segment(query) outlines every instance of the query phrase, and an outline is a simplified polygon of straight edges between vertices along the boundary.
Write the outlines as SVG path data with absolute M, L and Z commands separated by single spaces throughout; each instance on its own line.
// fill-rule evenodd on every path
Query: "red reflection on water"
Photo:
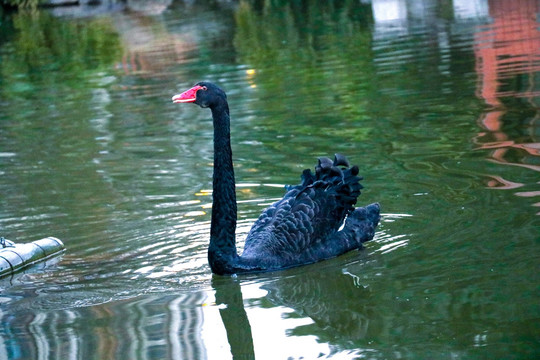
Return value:
M 521 167 L 540 172 L 540 166 L 535 158 L 540 156 L 540 141 L 536 127 L 540 124 L 538 109 L 540 102 L 540 24 L 537 19 L 540 12 L 540 2 L 536 0 L 490 0 L 489 5 L 489 13 L 493 20 L 491 24 L 479 26 L 475 36 L 476 71 L 478 75 L 477 95 L 494 108 L 479 117 L 479 124 L 485 131 L 479 133 L 475 140 L 480 149 L 491 149 L 489 161 L 501 164 Z M 521 134 L 517 137 L 513 138 L 504 131 L 504 120 L 507 111 L 503 102 L 505 98 L 519 98 L 525 100 L 524 105 L 532 114 L 536 108 L 536 115 L 532 115 L 519 126 L 530 129 L 528 134 Z M 515 189 L 527 185 L 518 181 L 511 181 L 499 175 L 488 175 L 487 187 L 505 189 Z M 518 196 L 533 197 L 540 195 L 539 191 L 524 191 L 515 194 Z M 532 206 L 540 206 L 539 202 Z
M 479 76 L 478 95 L 491 105 L 497 107 L 501 105 L 500 97 L 514 96 L 532 99 L 540 96 L 537 78 L 535 82 L 535 73 L 540 72 L 540 32 L 537 17 L 540 10 L 540 2 L 536 0 L 490 0 L 489 5 L 489 13 L 494 22 L 479 27 L 475 35 L 476 72 Z M 502 89 L 503 81 L 522 74 L 528 74 L 528 82 L 523 89 Z

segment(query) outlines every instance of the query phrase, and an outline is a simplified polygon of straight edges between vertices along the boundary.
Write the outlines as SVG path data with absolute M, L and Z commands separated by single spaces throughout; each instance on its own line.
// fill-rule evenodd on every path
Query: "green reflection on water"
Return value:
M 248 82 L 258 90 L 257 110 L 271 114 L 264 125 L 277 128 L 284 123 L 294 122 L 298 134 L 307 134 L 312 132 L 309 126 L 319 126 L 320 132 L 334 139 L 337 133 L 364 139 L 368 131 L 358 127 L 347 127 L 352 121 L 358 122 L 367 117 L 366 110 L 368 100 L 366 94 L 371 85 L 368 80 L 373 74 L 368 11 L 360 11 L 352 5 L 337 9 L 331 4 L 319 6 L 310 3 L 305 10 L 292 5 L 272 6 L 259 10 L 262 14 L 253 9 L 248 2 L 242 2 L 236 14 L 237 26 L 235 45 L 241 63 L 249 64 L 254 72 L 248 74 Z
M 10 98 L 17 96 L 36 99 L 36 91 L 48 88 L 47 92 L 40 91 L 39 98 L 48 101 L 53 101 L 59 87 L 66 87 L 81 89 L 88 85 L 91 71 L 95 72 L 110 67 L 121 56 L 121 48 L 118 35 L 114 30 L 110 21 L 102 18 L 76 22 L 66 22 L 41 11 L 19 11 L 11 18 L 13 29 L 13 36 L 11 40 L 2 52 L 2 85 L 1 90 L 4 97 Z

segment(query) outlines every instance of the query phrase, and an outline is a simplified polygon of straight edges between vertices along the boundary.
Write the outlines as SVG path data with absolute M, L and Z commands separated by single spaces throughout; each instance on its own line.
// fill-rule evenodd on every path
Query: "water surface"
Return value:
M 456 358 L 535 359 L 540 353 L 538 250 L 540 237 L 540 56 L 539 5 L 537 1 L 375 1 L 367 2 L 304 2 L 288 4 L 250 2 L 160 2 L 146 8 L 133 4 L 94 8 L 91 17 L 74 9 L 30 10 L 2 14 L 0 30 L 0 235 L 21 243 L 53 235 L 63 240 L 68 250 L 61 257 L 0 281 L 0 359 L 169 359 Z M 209 112 L 189 104 L 171 104 L 170 97 L 202 79 L 215 81 L 227 91 L 231 108 L 233 147 L 239 206 L 239 246 L 263 207 L 282 197 L 284 185 L 298 183 L 301 170 L 314 166 L 317 157 L 343 153 L 360 167 L 365 188 L 359 203 L 381 202 L 383 217 L 374 240 L 363 249 L 322 263 L 276 273 L 229 278 L 212 276 L 206 261 L 211 209 L 212 131 Z

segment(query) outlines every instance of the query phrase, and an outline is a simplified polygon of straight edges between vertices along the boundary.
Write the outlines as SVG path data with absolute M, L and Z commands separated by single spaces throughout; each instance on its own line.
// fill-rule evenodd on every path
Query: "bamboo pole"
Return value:
M 0 245 L 0 277 L 11 274 L 33 264 L 58 255 L 65 251 L 65 246 L 59 239 L 52 237 L 47 237 L 30 243 L 18 244 L 7 241 L 3 248 Z

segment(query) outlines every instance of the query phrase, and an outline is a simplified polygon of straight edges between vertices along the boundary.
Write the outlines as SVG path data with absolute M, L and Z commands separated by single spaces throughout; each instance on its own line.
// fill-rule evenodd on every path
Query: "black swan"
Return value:
M 283 198 L 264 210 L 249 232 L 241 257 L 237 252 L 235 238 L 237 211 L 235 184 L 230 137 L 230 117 L 226 93 L 211 82 L 199 82 L 192 88 L 171 98 L 174 103 L 194 103 L 203 108 L 211 108 L 214 130 L 214 152 L 213 197 L 210 240 L 208 255 L 209 262 L 212 272 L 219 275 L 279 270 L 312 263 L 337 256 L 354 249 L 362 248 L 362 243 L 372 239 L 380 217 L 380 209 L 377 203 L 354 209 L 361 187 L 358 166 L 350 167 L 348 161 L 344 156 L 336 154 L 333 161 L 328 158 L 319 158 L 314 174 L 308 169 L 304 170 L 301 183 L 296 186 L 289 186 Z

